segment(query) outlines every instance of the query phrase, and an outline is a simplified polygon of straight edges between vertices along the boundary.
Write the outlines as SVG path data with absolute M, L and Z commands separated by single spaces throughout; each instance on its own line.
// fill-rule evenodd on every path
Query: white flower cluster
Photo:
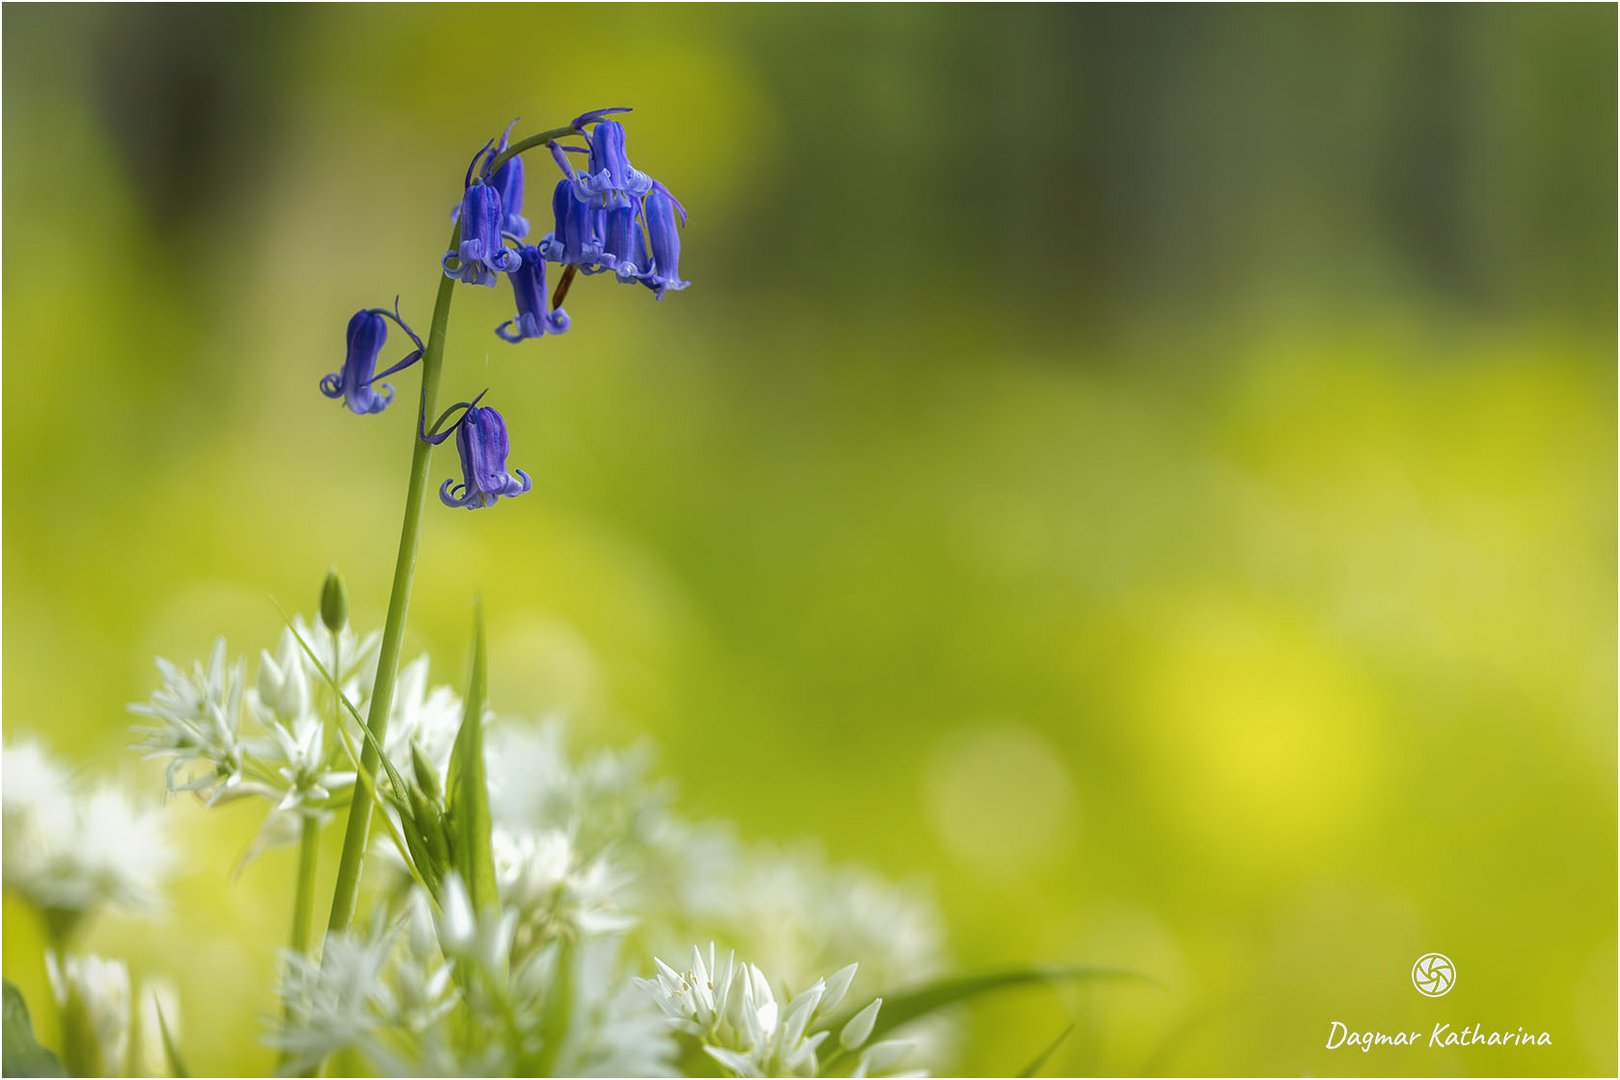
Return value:
M 517 940 L 518 910 L 512 907 L 475 914 L 459 877 L 450 876 L 437 914 L 425 892 L 415 887 L 392 924 L 380 909 L 369 934 L 346 933 L 329 937 L 321 960 L 292 955 L 281 989 L 290 1016 L 270 1041 L 286 1051 L 291 1068 L 306 1069 L 341 1050 L 355 1050 L 384 1075 L 502 1076 L 667 1076 L 672 1068 L 674 1040 L 654 1008 L 624 977 L 620 938 L 600 938 L 574 945 L 555 939 L 539 947 L 526 947 Z
M 834 1031 L 830 1019 L 847 994 L 859 965 L 851 964 L 816 982 L 785 1002 L 779 1002 L 762 970 L 753 964 L 738 962 L 731 951 L 721 960 L 712 942 L 707 957 L 694 945 L 689 968 L 682 973 L 656 958 L 657 976 L 635 981 L 650 993 L 677 1030 L 694 1039 L 709 1056 L 737 1077 L 814 1077 L 841 1060 L 853 1059 L 850 1076 L 920 1075 L 892 1073 L 913 1048 L 909 1042 L 893 1040 L 866 1045 L 874 1029 L 883 999 L 875 999 L 838 1026 L 838 1038 L 822 1057 L 822 1048 Z
M 167 762 L 166 781 L 170 792 L 192 791 L 209 806 L 244 797 L 264 798 L 273 808 L 257 847 L 293 840 L 298 831 L 290 826 L 307 816 L 322 820 L 350 799 L 357 778 L 348 751 L 334 733 L 342 730 L 355 747 L 363 737 L 359 725 L 332 689 L 335 682 L 356 712 L 364 717 L 376 671 L 378 633 L 360 637 L 346 627 L 338 633 L 299 618 L 282 636 L 275 654 L 260 652 L 256 681 L 248 686 L 245 660 L 229 661 L 225 641 L 218 642 L 207 665 L 197 661 L 189 671 L 160 658 L 157 663 L 165 683 L 147 702 L 130 705 L 131 712 L 146 719 L 136 727 L 136 749 Z M 395 767 L 410 770 L 413 744 L 443 773 L 461 716 L 460 701 L 448 687 L 428 688 L 425 656 L 405 666 L 397 681 L 385 749 Z
M 404 850 L 379 844 L 396 876 L 355 929 L 327 937 L 318 957 L 288 953 L 281 988 L 284 1009 L 269 1039 L 284 1052 L 283 1068 L 302 1071 L 347 1050 L 379 1073 L 437 1075 L 665 1075 L 678 1068 L 718 1068 L 735 1075 L 884 1075 L 926 1056 L 926 1045 L 870 1040 L 879 1002 L 851 1016 L 836 1013 L 858 970 L 873 989 L 904 986 L 936 973 L 943 961 L 940 921 L 924 895 L 830 863 L 819 852 L 744 845 L 725 826 L 689 822 L 675 812 L 671 788 L 651 776 L 651 754 L 641 749 L 571 758 L 558 720 L 537 725 L 490 717 L 484 738 L 496 904 L 475 911 L 450 852 L 467 841 L 452 825 L 448 765 L 465 710 L 455 691 L 430 687 L 425 659 L 402 670 L 383 750 L 399 777 L 379 776 L 389 828 Z M 343 713 L 321 669 L 339 671 L 345 694 L 363 716 L 375 668 L 375 641 L 298 622 L 273 657 L 262 653 L 251 687 L 243 661 L 231 663 L 223 646 L 188 671 L 163 663 L 164 687 L 142 706 L 141 750 L 169 761 L 168 786 L 214 802 L 243 795 L 263 796 L 276 808 L 269 823 L 320 819 L 359 790 L 336 729 L 358 746 L 359 728 Z M 694 940 L 722 940 L 803 993 L 778 998 L 761 967 L 697 955 L 682 975 L 652 958 Z
M 117 788 L 102 786 L 85 793 L 37 744 L 25 743 L 0 751 L 0 806 L 3 810 L 3 885 L 22 896 L 52 919 L 63 920 L 84 915 L 107 903 L 130 909 L 149 909 L 159 904 L 161 887 L 172 865 L 174 856 L 158 810 L 140 806 Z

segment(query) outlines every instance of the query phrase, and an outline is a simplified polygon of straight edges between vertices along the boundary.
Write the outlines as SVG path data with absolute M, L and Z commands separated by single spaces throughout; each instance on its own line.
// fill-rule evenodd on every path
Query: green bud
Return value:
M 333 633 L 339 632 L 347 622 L 348 612 L 348 602 L 345 588 L 342 580 L 335 568 L 328 572 L 322 587 L 320 603 L 320 614 L 323 625 Z
M 412 815 L 406 827 L 415 832 L 423 846 L 426 858 L 431 860 L 436 870 L 441 873 L 450 869 L 450 853 L 443 820 L 437 808 L 431 804 L 423 793 L 413 789 L 411 793 Z
M 419 744 L 413 739 L 411 746 L 412 763 L 415 781 L 418 787 L 432 803 L 436 804 L 442 801 L 442 793 L 436 770 L 426 758 Z

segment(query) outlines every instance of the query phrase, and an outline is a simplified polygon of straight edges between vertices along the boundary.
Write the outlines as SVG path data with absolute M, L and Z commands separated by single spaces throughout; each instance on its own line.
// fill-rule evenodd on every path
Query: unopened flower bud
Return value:
M 261 652 L 258 685 L 261 701 L 283 718 L 295 718 L 304 714 L 308 707 L 308 687 L 301 659 L 294 639 L 287 634 L 275 660 L 266 652 Z
M 861 1046 L 871 1036 L 882 1002 L 882 998 L 877 998 L 855 1015 L 845 1026 L 840 1035 L 840 1044 L 846 1050 L 851 1051 Z
M 335 568 L 328 572 L 322 587 L 320 603 L 320 614 L 323 625 L 333 633 L 339 632 L 347 622 L 348 612 L 348 602 L 345 588 L 341 578 Z
M 422 750 L 420 744 L 413 739 L 411 743 L 411 753 L 414 776 L 417 786 L 429 801 L 436 804 L 441 801 L 442 794 L 437 772 Z

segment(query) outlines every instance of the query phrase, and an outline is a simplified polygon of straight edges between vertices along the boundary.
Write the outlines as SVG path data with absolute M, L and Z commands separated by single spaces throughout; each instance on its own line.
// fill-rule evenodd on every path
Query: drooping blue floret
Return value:
M 377 380 L 404 369 L 420 359 L 423 349 L 422 341 L 399 316 L 397 311 L 391 312 L 384 309 L 364 309 L 355 313 L 349 321 L 346 333 L 346 353 L 342 370 L 324 376 L 320 382 L 321 391 L 329 398 L 342 398 L 349 409 L 357 414 L 373 414 L 383 411 L 395 396 L 391 385 L 381 383 L 379 392 Z M 415 348 L 398 363 L 379 374 L 376 370 L 377 359 L 388 335 L 387 319 L 393 319 L 414 342 Z
M 652 179 L 631 165 L 625 150 L 626 136 L 623 125 L 612 119 L 598 119 L 590 137 L 588 164 L 578 183 L 582 197 L 591 205 L 611 209 L 628 205 L 647 193 L 653 185 Z
M 604 268 L 614 270 L 621 282 L 639 280 L 640 274 L 651 267 L 641 218 L 639 201 L 606 211 L 603 250 L 600 261 Z
M 512 284 L 518 315 L 496 328 L 496 334 L 506 341 L 514 343 L 529 338 L 535 338 L 550 334 L 561 334 L 569 328 L 570 322 L 568 315 L 562 308 L 551 311 L 545 262 L 536 246 L 526 245 L 518 249 L 523 264 L 509 275 Z
M 654 182 L 643 203 L 643 212 L 646 224 L 652 264 L 651 272 L 643 271 L 639 278 L 660 300 L 666 291 L 678 291 L 687 288 L 690 283 L 681 279 L 679 273 L 680 238 L 679 230 L 685 223 L 686 215 L 683 207 L 661 183 Z M 677 213 L 680 218 L 680 226 L 676 222 Z
M 467 409 L 456 429 L 456 438 L 464 479 L 459 484 L 452 480 L 445 481 L 441 488 L 441 499 L 447 506 L 474 509 L 491 507 L 502 497 L 515 497 L 530 490 L 533 482 L 523 470 L 516 470 L 515 477 L 507 468 L 509 444 L 505 421 L 494 408 L 474 406 Z
M 459 215 L 460 241 L 457 249 L 446 253 L 442 261 L 445 275 L 469 284 L 494 286 L 497 273 L 507 273 L 518 268 L 521 261 L 517 252 L 505 247 L 502 236 L 504 216 L 500 193 L 496 187 L 475 179 L 466 187 Z
M 600 208 L 588 205 L 578 197 L 576 177 L 558 181 L 553 197 L 554 230 L 542 239 L 538 249 L 546 260 L 566 265 L 575 265 L 588 272 L 599 271 L 603 248 L 602 241 L 606 225 L 606 212 Z
M 475 175 L 482 181 L 495 188 L 501 199 L 503 232 L 520 241 L 527 238 L 530 223 L 521 213 L 525 195 L 525 168 L 521 157 L 513 156 L 490 176 L 489 167 L 508 147 L 510 132 L 518 121 L 514 119 L 503 132 L 498 141 L 485 144 L 474 157 L 468 168 L 466 186 L 470 186 Z M 451 220 L 459 223 L 463 209 L 464 198 L 452 209 Z
M 514 156 L 496 170 L 490 182 L 499 194 L 503 212 L 503 231 L 519 240 L 527 239 L 530 226 L 528 220 L 521 214 L 525 193 L 525 171 L 521 156 Z

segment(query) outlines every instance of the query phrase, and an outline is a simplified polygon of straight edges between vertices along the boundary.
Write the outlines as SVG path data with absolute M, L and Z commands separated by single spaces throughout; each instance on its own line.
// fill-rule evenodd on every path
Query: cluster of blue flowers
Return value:
M 581 115 L 570 126 L 585 146 L 544 143 L 563 174 L 552 194 L 553 229 L 536 243 L 529 243 L 530 222 L 523 215 L 526 170 L 520 154 L 507 154 L 511 127 L 479 149 L 466 170 L 463 197 L 452 213 L 458 227 L 457 244 L 442 257 L 443 274 L 462 283 L 493 287 L 504 274 L 513 288 L 516 314 L 494 329 L 508 343 L 567 332 L 572 322 L 562 305 L 575 276 L 611 272 L 620 283 L 643 285 L 657 297 L 689 286 L 679 273 L 680 231 L 687 218 L 683 207 L 663 184 L 632 166 L 627 154 L 625 128 L 612 115 L 630 110 L 610 107 Z M 350 318 L 344 368 L 321 379 L 321 392 L 360 414 L 379 413 L 393 401 L 393 388 L 380 380 L 417 362 L 426 348 L 395 309 L 365 308 Z M 456 434 L 463 482 L 445 481 L 439 494 L 448 507 L 482 508 L 528 491 L 533 484 L 525 472 L 506 468 L 509 442 L 503 416 L 474 399 L 446 410 L 460 415 L 443 431 L 419 418 L 419 437 L 436 444 Z M 389 320 L 398 325 L 415 346 L 403 359 L 379 373 L 376 363 L 387 338 Z M 548 291 L 546 263 L 563 268 L 555 292 Z M 585 156 L 585 168 L 575 168 L 568 154 Z

